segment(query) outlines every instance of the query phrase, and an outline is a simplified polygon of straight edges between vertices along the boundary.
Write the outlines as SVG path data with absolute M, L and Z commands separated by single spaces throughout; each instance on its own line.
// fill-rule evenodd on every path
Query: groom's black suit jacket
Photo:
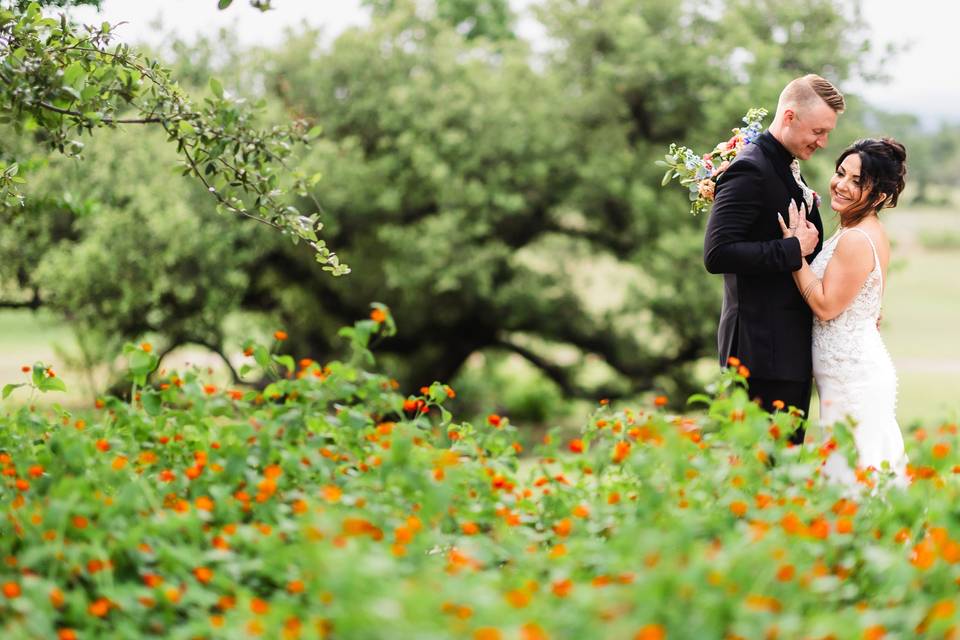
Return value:
M 792 272 L 800 268 L 802 258 L 799 241 L 795 238 L 784 239 L 777 218 L 778 211 L 787 222 L 789 200 L 802 203 L 802 192 L 790 171 L 791 155 L 767 130 L 741 151 L 718 181 L 704 243 L 704 264 L 709 272 L 724 274 L 725 289 L 718 336 L 720 362 L 723 367 L 730 356 L 736 356 L 750 369 L 752 377 L 770 380 L 809 381 L 812 373 L 811 348 L 812 312 L 802 298 L 792 278 Z M 822 247 L 823 226 L 816 204 L 808 217 L 821 235 L 816 250 L 806 259 L 810 262 Z

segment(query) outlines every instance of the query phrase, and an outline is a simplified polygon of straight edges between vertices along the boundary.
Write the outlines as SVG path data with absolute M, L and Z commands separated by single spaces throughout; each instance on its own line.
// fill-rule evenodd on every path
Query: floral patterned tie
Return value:
M 819 199 L 818 194 L 807 186 L 803 181 L 801 177 L 799 163 L 795 157 L 790 164 L 791 172 L 797 184 L 800 188 L 803 194 L 803 199 L 806 204 L 808 212 L 812 210 L 815 200 L 818 205 L 819 203 Z

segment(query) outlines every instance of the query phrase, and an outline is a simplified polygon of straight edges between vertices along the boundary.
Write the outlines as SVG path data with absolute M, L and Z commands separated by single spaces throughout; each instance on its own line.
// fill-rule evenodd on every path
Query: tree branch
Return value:
M 104 117 L 99 121 L 109 126 L 120 124 L 155 124 L 165 122 L 164 118 L 157 117 L 149 118 L 123 118 L 117 119 Z M 37 104 L 46 110 L 60 114 L 80 118 L 85 118 L 84 114 L 67 109 L 60 108 L 42 101 Z

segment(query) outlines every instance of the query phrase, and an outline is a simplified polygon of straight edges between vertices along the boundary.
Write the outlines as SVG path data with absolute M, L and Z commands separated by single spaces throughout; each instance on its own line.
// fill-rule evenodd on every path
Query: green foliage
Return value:
M 197 371 L 168 372 L 129 403 L 106 397 L 90 415 L 43 414 L 26 407 L 0 415 L 0 509 L 0 551 L 6 562 L 0 576 L 0 632 L 5 637 L 207 637 L 553 637 L 644 637 L 705 638 L 824 635 L 939 637 L 959 619 L 953 600 L 960 556 L 960 529 L 952 516 L 960 488 L 956 474 L 956 424 L 917 434 L 909 443 L 913 482 L 907 489 L 890 487 L 883 472 L 861 472 L 863 485 L 844 489 L 819 476 L 818 467 L 834 446 L 790 447 L 784 437 L 800 420 L 789 411 L 768 415 L 748 398 L 737 370 L 725 371 L 706 400 L 707 415 L 683 417 L 656 407 L 599 406 L 574 441 L 552 435 L 525 458 L 518 456 L 517 427 L 500 415 L 478 424 L 456 420 L 445 408 L 454 390 L 437 381 L 410 397 L 397 393 L 389 377 L 345 361 L 302 362 L 261 391 L 213 388 Z M 347 334 L 361 362 L 374 339 L 393 328 L 390 312 L 380 305 L 375 319 L 359 321 Z M 270 348 L 251 343 L 251 357 L 272 368 Z
M 436 0 L 432 4 L 438 21 L 451 25 L 469 39 L 480 37 L 496 40 L 511 39 L 515 37 L 513 30 L 514 15 L 510 8 L 509 0 Z M 384 16 L 399 10 L 412 10 L 417 5 L 410 0 L 362 0 L 360 4 L 371 8 L 375 16 Z
M 98 27 L 77 27 L 62 13 L 59 19 L 45 17 L 38 2 L 24 8 L 0 9 L 0 121 L 13 124 L 17 131 L 31 133 L 46 148 L 70 156 L 79 156 L 83 149 L 82 134 L 123 124 L 160 125 L 179 154 L 184 174 L 198 178 L 223 210 L 260 221 L 290 236 L 295 241 L 304 240 L 316 251 L 316 258 L 329 272 L 339 276 L 349 271 L 316 235 L 320 228 L 319 213 L 304 215 L 288 201 L 287 193 L 303 193 L 312 183 L 297 171 L 286 169 L 296 146 L 316 137 L 318 130 L 299 120 L 286 127 L 257 128 L 252 107 L 235 97 L 226 95 L 215 80 L 211 80 L 212 95 L 199 106 L 189 100 L 164 67 L 122 44 L 114 45 L 112 26 L 105 22 Z M 17 165 L 0 158 L 0 195 L 6 205 L 22 203 Z
M 2 390 L 2 399 L 5 400 L 17 389 L 23 387 L 28 387 L 36 391 L 43 393 L 54 391 L 66 392 L 67 388 L 63 380 L 57 377 L 51 367 L 41 362 L 36 362 L 32 368 L 24 367 L 24 372 L 30 375 L 29 381 L 24 383 L 11 383 L 5 384 Z

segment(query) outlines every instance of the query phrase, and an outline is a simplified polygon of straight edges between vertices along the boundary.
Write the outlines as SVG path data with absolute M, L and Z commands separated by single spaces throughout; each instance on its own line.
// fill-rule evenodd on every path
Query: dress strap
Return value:
M 858 231 L 866 237 L 872 249 L 874 256 L 874 269 L 878 270 L 880 281 L 880 290 L 882 295 L 884 289 L 883 274 L 882 267 L 880 263 L 879 255 L 875 245 L 870 235 L 865 231 L 857 227 L 853 227 L 848 229 L 844 229 L 842 233 L 846 233 L 848 231 Z

